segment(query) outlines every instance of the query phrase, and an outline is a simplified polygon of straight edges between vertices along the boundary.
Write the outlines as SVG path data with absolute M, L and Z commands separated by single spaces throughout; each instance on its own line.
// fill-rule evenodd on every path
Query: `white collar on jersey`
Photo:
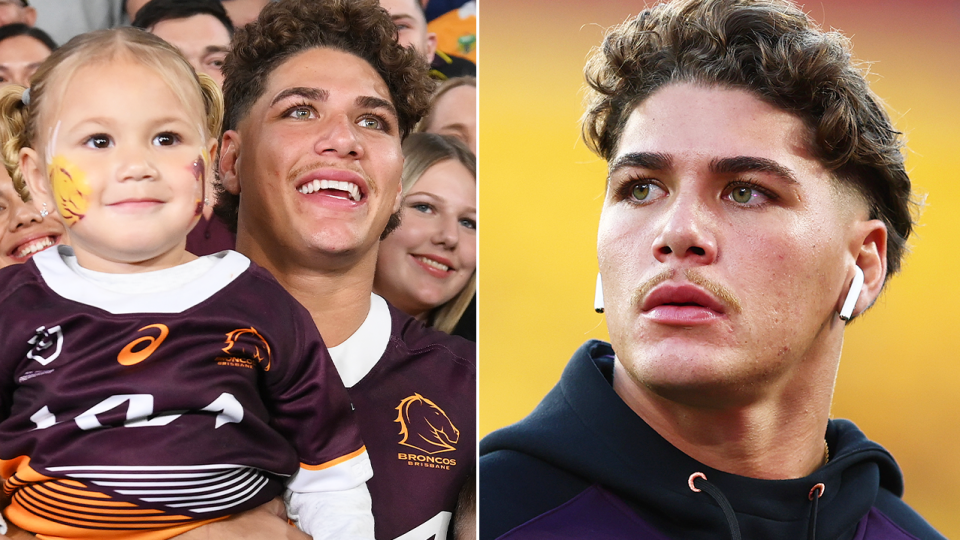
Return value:
M 212 267 L 201 275 L 171 291 L 163 290 L 138 294 L 128 294 L 107 289 L 71 269 L 63 258 L 74 256 L 71 248 L 62 245 L 37 254 L 32 258 L 39 270 L 42 278 L 55 293 L 67 299 L 101 309 L 114 314 L 143 313 L 179 313 L 203 302 L 224 288 L 249 267 L 250 260 L 233 250 L 210 256 L 218 259 Z M 142 278 L 166 279 L 166 275 L 173 269 L 168 269 L 138 274 Z
M 348 388 L 352 387 L 367 375 L 380 359 L 384 353 L 390 338 L 392 326 L 391 315 L 385 299 L 371 292 L 371 305 L 367 317 L 355 333 L 338 346 L 329 348 L 329 352 L 344 384 Z

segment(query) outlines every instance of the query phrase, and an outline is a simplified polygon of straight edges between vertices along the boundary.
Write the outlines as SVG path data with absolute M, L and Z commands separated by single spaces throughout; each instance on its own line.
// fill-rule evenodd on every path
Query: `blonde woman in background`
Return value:
M 448 333 L 452 331 L 465 311 L 476 290 L 477 237 L 476 182 L 476 157 L 456 138 L 428 133 L 414 133 L 403 142 L 404 163 L 402 176 L 403 200 L 401 211 L 401 225 L 381 242 L 374 285 L 374 290 L 393 305 L 424 323 Z

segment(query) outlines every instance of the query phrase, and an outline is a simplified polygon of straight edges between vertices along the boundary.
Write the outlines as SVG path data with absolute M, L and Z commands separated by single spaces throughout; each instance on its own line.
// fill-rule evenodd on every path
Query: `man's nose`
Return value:
M 654 257 L 662 263 L 674 258 L 700 265 L 710 264 L 716 259 L 718 251 L 717 241 L 713 228 L 714 218 L 706 203 L 695 194 L 678 196 L 663 217 L 661 228 L 652 246 Z
M 357 132 L 359 128 L 347 115 L 335 115 L 321 122 L 321 130 L 316 145 L 316 150 L 319 155 L 331 154 L 341 157 L 352 157 L 357 158 L 362 157 L 363 150 Z

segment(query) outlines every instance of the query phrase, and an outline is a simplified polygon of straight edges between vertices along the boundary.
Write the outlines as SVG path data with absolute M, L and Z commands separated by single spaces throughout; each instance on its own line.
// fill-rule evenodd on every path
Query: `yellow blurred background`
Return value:
M 480 16 L 484 48 L 481 61 L 480 150 L 482 218 L 480 332 L 480 435 L 525 417 L 557 380 L 572 352 L 588 338 L 607 339 L 603 316 L 593 313 L 592 305 L 597 268 L 595 248 L 598 217 L 602 201 L 605 164 L 588 151 L 578 137 L 583 63 L 590 49 L 600 43 L 604 29 L 641 10 L 644 2 L 561 0 L 483 0 Z M 960 537 L 960 278 L 960 181 L 960 2 L 953 0 L 818 0 L 803 7 L 823 26 L 841 30 L 853 39 L 855 56 L 871 62 L 872 87 L 885 100 L 898 128 L 908 136 L 907 162 L 916 191 L 926 195 L 926 206 L 901 274 L 894 278 L 874 308 L 848 329 L 833 405 L 833 416 L 853 419 L 869 436 L 890 450 L 904 469 L 907 501 L 948 537 Z

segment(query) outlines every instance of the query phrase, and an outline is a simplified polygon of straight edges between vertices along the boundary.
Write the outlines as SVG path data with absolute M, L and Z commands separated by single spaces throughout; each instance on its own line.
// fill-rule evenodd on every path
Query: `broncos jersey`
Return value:
M 360 486 L 372 473 L 349 398 L 310 316 L 267 272 L 236 252 L 225 252 L 204 275 L 171 292 L 122 295 L 100 287 L 69 269 L 56 250 L 47 250 L 26 264 L 0 269 L 0 467 L 5 495 L 12 500 L 4 514 L 14 523 L 43 537 L 165 539 L 207 522 L 261 505 L 281 493 L 285 483 L 294 492 L 337 491 Z
M 476 465 L 476 351 L 474 343 L 427 327 L 375 296 L 367 321 L 347 342 L 331 350 L 338 367 L 363 362 L 373 349 L 380 359 L 363 374 L 343 375 L 360 423 L 361 434 L 369 452 L 375 474 L 367 484 L 372 497 L 376 539 L 381 540 L 444 540 L 461 487 Z M 343 345 L 353 349 L 342 355 Z

